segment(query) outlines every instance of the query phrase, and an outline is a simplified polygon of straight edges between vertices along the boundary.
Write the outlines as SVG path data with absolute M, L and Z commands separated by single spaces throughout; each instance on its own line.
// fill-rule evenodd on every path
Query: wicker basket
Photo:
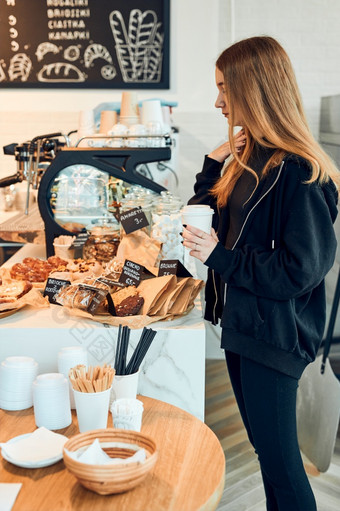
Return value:
M 152 439 L 138 432 L 127 430 L 115 429 L 112 428 L 108 429 L 99 429 L 79 434 L 68 440 L 64 446 L 63 456 L 66 467 L 78 480 L 83 486 L 101 495 L 106 495 L 125 492 L 133 488 L 142 482 L 153 467 L 157 459 L 157 452 L 155 443 Z M 71 458 L 64 450 L 75 451 L 83 447 L 88 446 L 97 438 L 101 444 L 101 448 L 111 457 L 127 458 L 135 453 L 134 445 L 145 449 L 146 453 L 146 460 L 142 463 L 137 462 L 124 465 L 93 465 L 82 463 Z M 131 448 L 128 446 L 122 446 L 122 444 L 130 444 Z

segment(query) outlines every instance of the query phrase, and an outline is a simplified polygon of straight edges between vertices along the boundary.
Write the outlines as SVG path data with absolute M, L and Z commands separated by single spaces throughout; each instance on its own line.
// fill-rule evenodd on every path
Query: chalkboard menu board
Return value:
M 0 0 L 0 87 L 7 88 L 105 88 L 164 89 L 169 88 L 169 50 L 170 0 Z

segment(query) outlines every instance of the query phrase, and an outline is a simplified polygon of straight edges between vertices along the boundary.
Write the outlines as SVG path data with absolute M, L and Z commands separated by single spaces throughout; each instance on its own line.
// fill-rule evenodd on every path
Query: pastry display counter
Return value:
M 183 409 L 204 421 L 205 350 L 205 328 L 199 303 L 196 299 L 196 306 L 188 314 L 171 321 L 163 321 L 152 323 L 152 329 L 156 330 L 157 334 L 141 367 L 138 390 L 140 394 L 164 401 Z M 87 349 L 89 364 L 95 365 L 113 362 L 118 332 L 118 328 L 84 318 L 71 316 L 63 307 L 51 304 L 49 308 L 39 309 L 27 306 L 10 315 L 0 317 L 0 360 L 12 355 L 24 355 L 33 357 L 39 363 L 39 373 L 57 372 L 57 355 L 62 347 L 82 345 Z M 10 266 L 26 257 L 46 258 L 44 245 L 26 244 L 4 265 Z M 131 350 L 135 348 L 141 333 L 141 329 L 132 329 L 130 338 Z

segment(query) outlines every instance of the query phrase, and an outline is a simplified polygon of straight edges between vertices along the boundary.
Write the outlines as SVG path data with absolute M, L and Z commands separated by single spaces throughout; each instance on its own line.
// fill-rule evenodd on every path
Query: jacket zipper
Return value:
M 278 173 L 274 181 L 270 187 L 258 200 L 249 211 L 243 223 L 238 236 L 236 240 L 231 249 L 232 251 L 237 244 L 243 232 L 245 226 L 248 220 L 250 215 L 262 200 L 265 196 L 266 197 L 276 184 L 281 174 L 284 163 L 284 159 L 280 165 Z M 213 309 L 213 317 L 216 325 L 216 309 L 218 298 L 216 287 L 215 279 L 214 270 L 212 270 L 213 281 L 215 294 L 215 303 Z M 223 308 L 226 301 L 227 284 L 225 284 L 224 295 Z M 274 250 L 274 240 L 272 240 L 272 247 Z

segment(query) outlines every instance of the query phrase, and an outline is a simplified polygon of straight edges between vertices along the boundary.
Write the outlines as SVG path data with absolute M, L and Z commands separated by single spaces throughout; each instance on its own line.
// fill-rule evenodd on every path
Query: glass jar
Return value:
M 179 198 L 170 196 L 166 197 L 162 196 L 156 205 L 155 203 L 152 214 L 152 224 L 151 237 L 162 243 L 162 247 L 160 255 L 160 259 L 176 259 L 183 263 L 184 252 L 183 249 L 181 233 L 183 229 L 180 210 L 183 204 Z
M 85 243 L 83 250 L 83 255 L 84 259 L 95 259 L 101 263 L 107 263 L 116 256 L 120 240 L 119 228 L 118 224 L 111 225 L 109 224 L 103 224 L 101 225 L 95 225 L 90 232 L 90 236 Z
M 120 209 L 120 214 L 136 208 L 141 208 L 145 215 L 149 224 L 148 226 L 142 228 L 141 230 L 145 232 L 145 233 L 149 235 L 151 234 L 152 214 L 152 201 L 145 196 L 140 196 L 131 193 L 127 195 L 121 202 Z M 124 228 L 121 226 L 120 234 L 121 238 L 126 235 Z

